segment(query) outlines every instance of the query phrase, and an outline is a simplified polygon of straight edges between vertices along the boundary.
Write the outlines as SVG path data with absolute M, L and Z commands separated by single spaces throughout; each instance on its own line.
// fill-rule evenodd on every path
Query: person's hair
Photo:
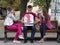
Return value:
M 47 23 L 48 20 L 48 14 L 47 9 L 43 8 L 43 14 Z
M 28 5 L 27 8 L 32 8 L 32 6 L 30 5 Z
M 15 8 L 10 8 L 9 12 L 10 11 L 14 9 L 15 11 Z
M 10 12 L 6 15 L 10 14 L 13 9 L 15 10 L 15 8 L 10 8 L 9 11 Z

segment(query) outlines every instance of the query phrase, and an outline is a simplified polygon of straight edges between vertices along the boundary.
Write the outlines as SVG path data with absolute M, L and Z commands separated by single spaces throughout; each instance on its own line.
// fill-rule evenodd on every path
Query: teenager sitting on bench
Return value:
M 53 26 L 50 21 L 50 17 L 49 14 L 48 14 L 46 9 L 45 8 L 41 11 L 40 18 L 40 24 L 39 22 L 40 26 L 41 39 L 39 42 L 44 42 L 44 38 L 46 31 L 46 29 L 52 29 L 53 27 Z
M 6 18 L 4 22 L 4 26 L 6 26 L 6 29 L 9 30 L 13 31 L 17 31 L 14 38 L 13 42 L 20 43 L 20 41 L 18 41 L 18 37 L 22 39 L 24 39 L 22 35 L 22 27 L 21 29 L 22 25 L 19 23 L 17 22 L 20 20 L 16 20 L 15 15 L 15 9 L 12 9 L 10 13 L 6 16 Z

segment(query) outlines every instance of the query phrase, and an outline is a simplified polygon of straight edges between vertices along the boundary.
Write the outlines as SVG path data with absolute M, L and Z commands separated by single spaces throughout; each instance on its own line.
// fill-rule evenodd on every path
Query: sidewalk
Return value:
M 11 41 L 7 41 L 9 42 L 5 43 L 2 41 L 0 41 L 0 45 L 60 45 L 60 43 L 58 43 L 55 41 L 47 41 L 43 43 L 38 43 L 36 40 L 34 43 L 30 43 L 30 41 L 27 42 L 29 43 L 24 43 L 22 42 L 18 44 L 19 43 L 14 43 Z

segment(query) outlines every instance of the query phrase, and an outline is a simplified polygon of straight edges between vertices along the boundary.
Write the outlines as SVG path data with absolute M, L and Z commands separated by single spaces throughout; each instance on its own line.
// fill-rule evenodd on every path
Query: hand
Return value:
M 40 23 L 39 22 L 39 21 L 35 21 L 34 24 Z
M 20 22 L 24 24 L 24 21 L 20 20 Z
M 16 21 L 20 22 L 22 21 L 18 20 Z

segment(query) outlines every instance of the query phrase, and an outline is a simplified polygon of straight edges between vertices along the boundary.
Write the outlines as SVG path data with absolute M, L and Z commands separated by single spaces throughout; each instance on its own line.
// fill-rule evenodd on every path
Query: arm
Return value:
M 36 24 L 41 21 L 36 17 L 35 16 L 35 20 L 34 24 Z
M 23 18 L 20 20 L 22 24 L 23 22 L 24 24 L 24 19 Z
M 19 19 L 18 21 L 12 13 L 10 16 L 10 18 L 15 22 L 13 23 L 18 23 L 19 21 Z

